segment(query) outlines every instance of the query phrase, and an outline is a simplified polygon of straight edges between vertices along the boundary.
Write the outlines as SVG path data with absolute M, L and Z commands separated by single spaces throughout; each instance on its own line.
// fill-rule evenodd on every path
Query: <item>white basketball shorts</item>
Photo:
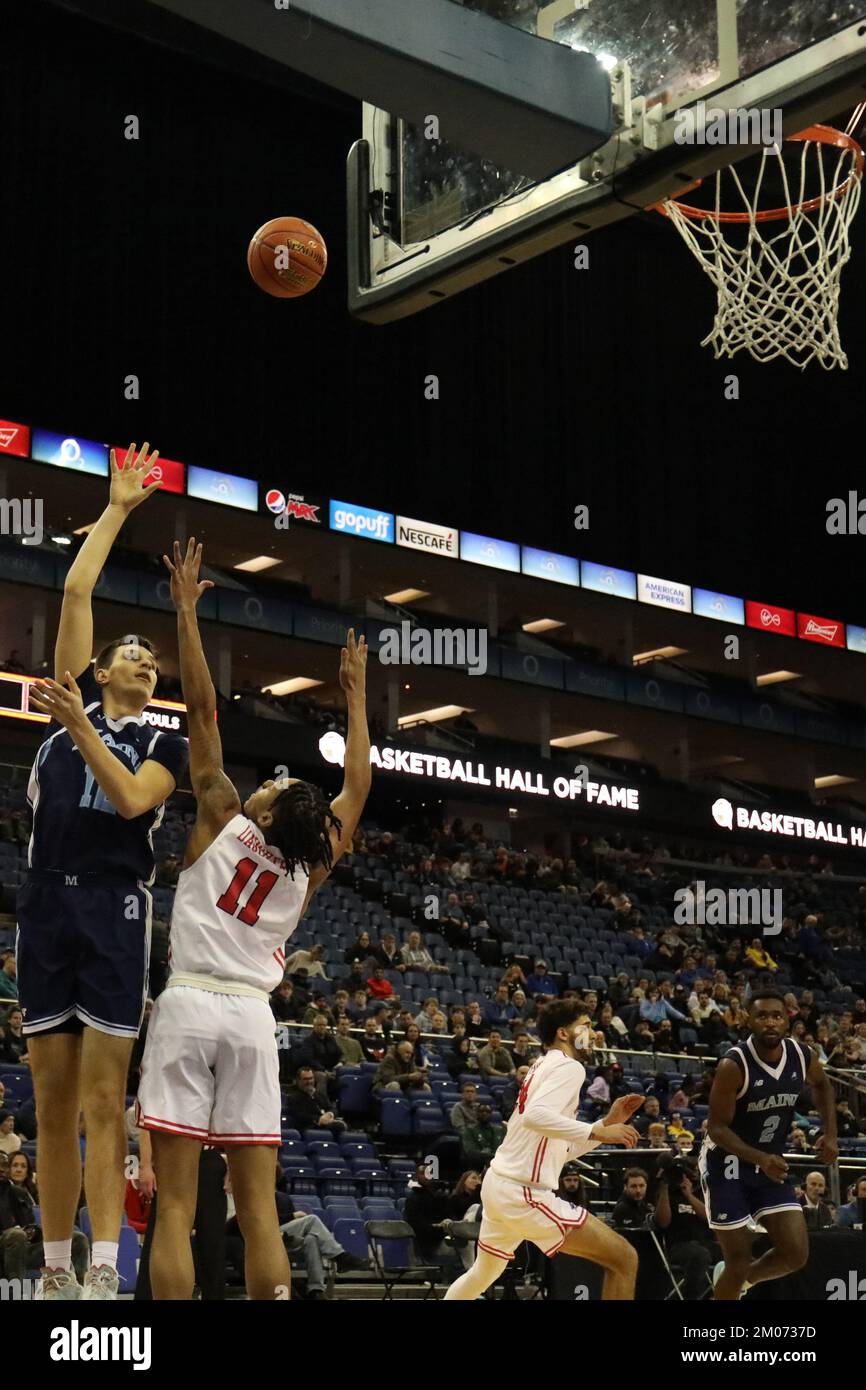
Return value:
M 481 1188 L 483 1211 L 478 1248 L 504 1259 L 511 1259 L 517 1246 L 525 1240 L 534 1243 L 549 1257 L 558 1252 L 570 1231 L 584 1225 L 588 1214 L 585 1208 L 572 1205 L 549 1190 L 532 1187 L 499 1176 L 489 1168 Z

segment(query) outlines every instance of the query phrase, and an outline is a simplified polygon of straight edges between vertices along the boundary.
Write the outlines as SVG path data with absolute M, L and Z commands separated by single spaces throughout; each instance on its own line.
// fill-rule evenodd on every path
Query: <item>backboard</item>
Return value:
M 379 324 L 413 314 L 505 270 L 682 191 L 695 180 L 755 153 L 755 142 L 710 143 L 709 128 L 721 111 L 776 113 L 786 136 L 857 104 L 866 82 L 866 0 L 451 0 L 539 36 L 592 54 L 611 79 L 617 133 L 604 147 L 576 166 L 541 183 L 437 139 L 435 124 L 413 125 L 364 103 L 363 134 L 348 159 L 350 310 L 359 317 Z

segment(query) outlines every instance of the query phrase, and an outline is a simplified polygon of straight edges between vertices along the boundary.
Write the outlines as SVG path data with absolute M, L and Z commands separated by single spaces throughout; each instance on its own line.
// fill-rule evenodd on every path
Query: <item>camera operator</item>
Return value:
M 688 1156 L 681 1154 L 662 1157 L 657 1173 L 658 1191 L 655 1216 L 657 1225 L 663 1233 L 669 1260 L 683 1270 L 684 1279 L 683 1294 L 685 1300 L 698 1300 L 708 1291 L 708 1275 L 712 1259 L 710 1244 L 711 1237 L 704 1204 L 699 1195 L 700 1190 L 697 1164 Z

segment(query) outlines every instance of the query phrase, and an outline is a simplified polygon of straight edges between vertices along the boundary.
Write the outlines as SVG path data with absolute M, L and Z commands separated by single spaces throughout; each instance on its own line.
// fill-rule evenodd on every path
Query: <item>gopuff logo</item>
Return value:
M 729 800 L 723 798 L 719 798 L 713 803 L 712 810 L 712 816 L 717 825 L 723 828 L 729 829 L 733 829 L 733 807 Z
M 364 536 L 383 541 L 391 541 L 393 537 L 393 518 L 391 514 L 364 509 L 351 510 L 342 504 L 332 505 L 331 524 L 336 531 L 351 532 L 357 536 Z

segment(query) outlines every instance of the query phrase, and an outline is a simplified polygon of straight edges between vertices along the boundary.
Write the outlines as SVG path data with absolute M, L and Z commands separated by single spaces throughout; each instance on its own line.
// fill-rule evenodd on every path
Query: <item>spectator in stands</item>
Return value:
M 511 1004 L 515 1011 L 514 1023 L 527 1023 L 534 1018 L 537 1012 L 536 1004 L 528 999 L 523 989 L 516 989 L 511 996 Z
M 757 969 L 775 971 L 779 968 L 766 949 L 760 937 L 755 937 L 745 952 L 746 957 Z
M 592 1118 L 596 1119 L 609 1108 L 611 1096 L 610 1091 L 610 1066 L 599 1066 L 592 1081 L 586 1090 L 585 1097 Z
M 382 965 L 376 965 L 366 983 L 369 995 L 373 1000 L 380 1001 L 395 997 L 395 991 L 390 981 L 386 977 Z
M 575 1206 L 589 1210 L 589 1203 L 588 1190 L 584 1181 L 579 1164 L 573 1160 L 565 1164 L 561 1171 L 557 1196 Z
M 411 1019 L 405 1031 L 403 1040 L 411 1044 L 413 1051 L 413 1059 L 418 1068 L 426 1073 L 429 1068 L 430 1060 L 430 1052 L 421 1035 L 421 1030 Z M 444 1024 L 444 1016 L 442 1016 Z
M 505 1128 L 501 1123 L 494 1121 L 492 1108 L 489 1104 L 481 1102 L 478 1106 L 477 1117 L 465 1125 L 460 1132 L 462 1156 L 467 1166 L 483 1171 L 487 1167 L 504 1138 Z
M 838 1138 L 852 1138 L 857 1137 L 863 1132 L 847 1101 L 839 1098 L 836 1103 L 837 1125 Z
M 8 1011 L 6 1018 L 0 1026 L 0 1061 L 21 1066 L 29 1066 L 29 1059 L 27 1055 L 27 1038 L 23 1032 L 23 1012 L 19 1007 L 15 1006 Z
M 488 1078 L 510 1078 L 515 1070 L 510 1053 L 502 1045 L 501 1035 L 498 1030 L 491 1030 L 486 1045 L 478 1051 L 478 1062 L 481 1073 Z
M 0 958 L 0 993 L 0 999 L 17 999 L 18 990 L 17 981 L 17 973 L 15 953 L 7 950 Z
M 9 1178 L 12 1183 L 25 1189 L 36 1206 L 39 1202 L 38 1190 L 32 1167 L 32 1162 L 29 1154 L 20 1150 L 9 1157 Z
M 640 1109 L 630 1122 L 642 1136 L 646 1135 L 650 1125 L 661 1122 L 662 1116 L 660 1101 L 656 1095 L 649 1095 Z
M 35 1204 L 26 1186 L 14 1183 L 7 1172 L 0 1175 L 0 1277 L 22 1283 L 28 1274 L 39 1270 L 44 1264 L 44 1248 L 40 1230 L 35 1221 Z M 71 1257 L 77 1277 L 82 1284 L 89 1265 L 90 1255 L 88 1242 L 82 1234 L 76 1231 L 72 1236 Z
M 365 1021 L 363 1034 L 360 1040 L 360 1045 L 364 1060 L 372 1062 L 381 1062 L 387 1050 L 387 1043 L 383 1032 L 376 1018 L 370 1015 Z
M 647 1199 L 648 1189 L 647 1176 L 642 1168 L 633 1167 L 626 1170 L 622 1195 L 614 1207 L 611 1217 L 611 1223 L 615 1228 L 630 1229 L 646 1228 L 651 1225 L 658 1209 L 658 1197 L 654 1204 Z
M 480 1173 L 474 1169 L 470 1169 L 462 1174 L 453 1188 L 449 1197 L 449 1216 L 455 1221 L 462 1221 L 467 1219 L 467 1215 L 472 1209 L 480 1207 L 482 1178 Z
M 478 1088 L 476 1084 L 471 1082 L 465 1082 L 461 1089 L 461 1099 L 452 1107 L 450 1119 L 452 1127 L 459 1132 L 463 1130 L 467 1124 L 476 1122 L 478 1118 Z
M 648 940 L 643 926 L 639 923 L 633 922 L 623 937 L 623 943 L 628 953 L 636 956 L 643 961 L 650 955 L 653 949 L 652 943 Z
M 279 1022 L 294 1022 L 298 1021 L 300 1011 L 294 999 L 294 987 L 291 980 L 284 979 L 270 997 L 270 1005 L 275 1018 Z
M 656 942 L 653 949 L 644 961 L 645 966 L 652 971 L 674 971 L 677 962 L 675 950 L 664 938 L 664 933 L 659 933 L 656 938 Z
M 451 1041 L 450 1050 L 446 1052 L 444 1060 L 450 1076 L 455 1080 L 463 1073 L 479 1071 L 476 1043 L 466 1034 L 459 1035 L 455 1033 Z
M 357 1022 L 361 1021 L 366 1017 L 368 1004 L 368 995 L 366 989 L 358 989 L 353 992 L 351 1004 L 348 1007 L 348 1012 L 351 1018 Z
M 157 869 L 156 880 L 159 885 L 171 887 L 176 886 L 181 868 L 180 858 L 174 854 L 170 854 L 158 863 Z
M 822 1230 L 831 1228 L 834 1224 L 834 1217 L 830 1206 L 826 1200 L 826 1179 L 820 1171 L 814 1171 L 807 1174 L 803 1188 L 796 1188 L 796 1195 L 803 1209 L 806 1223 L 810 1230 Z
M 326 1019 L 329 1027 L 333 1027 L 335 1022 L 334 1016 L 328 1002 L 328 996 L 320 992 L 313 994 L 313 999 L 304 1012 L 302 1020 L 303 1024 L 313 1024 L 317 1018 L 322 1017 Z
M 484 1023 L 480 1004 L 477 1000 L 473 1000 L 466 1007 L 466 1034 L 472 1038 L 486 1038 L 488 1031 Z
M 836 1224 L 839 1228 L 852 1230 L 858 1227 L 866 1230 L 866 1175 L 861 1175 L 848 1190 L 848 1200 L 847 1204 L 840 1206 L 836 1215 Z
M 530 1034 L 524 1030 L 514 1032 L 514 1041 L 511 1053 L 512 1061 L 515 1068 L 519 1068 L 524 1065 L 530 1066 L 539 1055 L 538 1046 L 533 1044 Z
M 375 1095 L 388 1091 L 407 1092 L 411 1089 L 429 1092 L 431 1088 L 426 1079 L 425 1073 L 418 1065 L 414 1058 L 412 1044 L 404 1039 L 388 1051 L 380 1064 L 374 1080 L 373 1091 Z
M 363 930 L 359 934 L 354 943 L 348 947 L 344 954 L 344 963 L 359 968 L 363 967 L 367 961 L 372 958 L 374 949 L 369 931 Z
M 14 1116 L 12 1112 L 7 1110 L 0 1110 L 0 1150 L 10 1156 L 16 1153 L 20 1150 L 22 1143 L 20 1136 L 14 1132 Z
M 317 977 L 328 979 L 322 962 L 323 948 L 320 944 L 314 944 L 309 950 L 301 949 L 294 951 L 285 963 L 285 975 L 292 976 L 297 974 L 299 970 L 305 970 L 307 980 Z
M 514 964 L 508 967 L 505 971 L 500 981 L 500 985 L 504 985 L 508 990 L 509 997 L 513 999 L 514 994 L 518 991 L 523 993 L 525 1000 L 525 992 L 526 978 L 523 971 L 519 965 Z
M 385 931 L 382 936 L 379 945 L 372 951 L 372 959 L 386 971 L 396 971 L 402 973 L 406 971 L 406 966 L 401 956 L 396 937 L 392 931 Z
M 365 1059 L 359 1041 L 351 1035 L 352 1020 L 345 1015 L 338 1019 L 335 1039 L 341 1053 L 343 1064 L 356 1066 L 361 1065 Z
M 351 1020 L 351 1016 L 349 1012 L 350 1000 L 349 992 L 345 989 L 339 989 L 335 991 L 331 1012 L 333 1016 L 333 1021 L 336 1026 L 341 1018 L 347 1018 Z
M 654 1149 L 663 1149 L 669 1151 L 670 1147 L 666 1137 L 665 1125 L 661 1122 L 653 1122 L 648 1126 L 646 1134 L 648 1147 Z
M 333 1104 L 326 1106 L 321 1100 L 317 1090 L 315 1073 L 311 1067 L 304 1066 L 298 1071 L 294 1086 L 287 1092 L 286 1103 L 299 1129 L 320 1128 L 329 1129 L 335 1138 L 348 1127 L 339 1117 Z
M 518 1066 L 513 1077 L 501 1090 L 499 1094 L 499 1102 L 501 1114 L 505 1120 L 509 1119 L 515 1108 L 518 1100 L 521 1088 L 529 1071 L 529 1065 Z
M 447 972 L 449 966 L 435 961 L 429 951 L 423 944 L 420 932 L 413 930 L 408 935 L 406 942 L 401 951 L 401 958 L 404 965 L 408 970 L 422 971 L 430 973 L 437 972 Z
M 483 1018 L 489 1028 L 509 1028 L 516 1015 L 516 1011 L 510 1000 L 507 986 L 501 983 L 497 988 L 493 997 L 486 1002 L 483 1011 Z
M 645 1020 L 639 1020 L 630 1032 L 631 1046 L 638 1051 L 652 1051 L 655 1044 L 654 1033 L 650 1024 Z
M 425 1001 L 419 1013 L 415 1017 L 414 1021 L 422 1033 L 429 1033 L 433 1031 L 433 1021 L 434 1015 L 440 1011 L 438 997 L 430 995 Z
M 639 1008 L 640 1019 L 656 1027 L 664 1020 L 675 1020 L 682 1023 L 688 1022 L 687 1017 L 674 1008 L 662 994 L 657 986 L 652 986 L 649 990 L 646 998 L 641 1001 Z
M 530 997 L 556 997 L 558 993 L 558 985 L 549 974 L 547 962 L 541 958 L 535 961 L 534 971 L 527 979 L 526 986 Z

